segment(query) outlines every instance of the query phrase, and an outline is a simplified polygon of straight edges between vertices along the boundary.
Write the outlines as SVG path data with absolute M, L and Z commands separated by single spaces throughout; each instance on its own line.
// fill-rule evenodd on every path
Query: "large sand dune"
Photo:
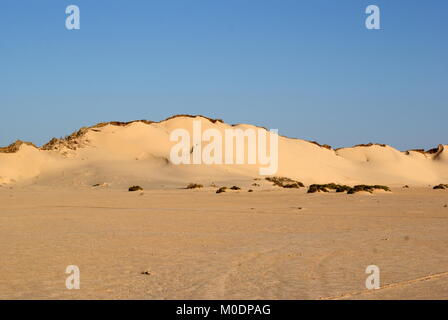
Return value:
M 144 184 L 146 188 L 164 186 L 178 187 L 188 182 L 212 182 L 242 180 L 259 176 L 259 165 L 175 165 L 170 162 L 170 151 L 175 142 L 171 142 L 169 138 L 172 131 L 181 127 L 191 132 L 193 120 L 200 120 L 203 129 L 214 128 L 221 132 L 229 128 L 259 128 L 251 125 L 228 125 L 219 120 L 214 120 L 204 117 L 176 116 L 160 122 L 138 121 L 127 123 L 104 123 L 81 130 L 64 139 L 54 139 L 45 145 L 39 148 L 30 143 L 17 142 L 9 147 L 0 149 L 0 185 L 15 184 L 27 185 L 32 184 L 52 185 L 79 186 L 105 183 L 112 187 L 120 187 L 134 183 Z M 332 182 L 348 184 L 404 184 L 425 186 L 444 182 L 448 180 L 448 146 L 442 145 L 430 151 L 409 151 L 401 152 L 387 145 L 370 144 L 334 150 L 308 141 L 279 136 L 279 166 L 277 175 L 298 179 L 307 184 Z
M 174 165 L 170 160 L 170 133 L 179 128 L 192 129 L 194 120 L 200 120 L 204 129 L 257 128 L 249 125 L 234 126 L 202 117 L 179 116 L 159 122 L 105 123 L 81 130 L 64 139 L 54 139 L 42 147 L 20 142 L 0 150 L 0 299 L 278 299 L 400 299 L 425 298 L 446 299 L 448 283 L 447 190 L 434 190 L 428 186 L 448 182 L 447 146 L 441 145 L 434 150 L 401 152 L 387 145 L 366 145 L 336 150 L 303 140 L 279 137 L 279 175 L 294 178 L 305 183 L 388 184 L 393 192 L 357 193 L 307 193 L 306 188 L 294 189 L 278 188 L 259 176 L 259 165 Z M 77 265 L 81 271 L 81 290 L 68 290 L 65 285 L 67 265 Z M 381 290 L 367 290 L 365 268 L 374 264 L 381 269 Z M 217 195 L 216 186 L 238 185 L 242 189 Z M 197 190 L 183 189 L 188 182 L 203 183 L 204 187 Z M 127 188 L 136 183 L 144 188 L 144 192 L 128 192 Z

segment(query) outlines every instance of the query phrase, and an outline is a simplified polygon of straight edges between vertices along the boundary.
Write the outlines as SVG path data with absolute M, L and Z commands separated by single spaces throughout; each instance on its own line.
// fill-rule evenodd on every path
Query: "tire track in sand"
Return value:
M 318 299 L 322 300 L 335 300 L 349 298 L 356 296 L 373 294 L 387 289 L 398 288 L 403 287 L 421 282 L 432 280 L 440 279 L 441 278 L 448 277 L 448 272 L 443 272 L 441 273 L 433 274 L 421 277 L 414 279 L 402 281 L 385 285 L 380 287 L 379 289 L 358 291 L 342 294 L 337 296 L 327 297 L 322 297 Z

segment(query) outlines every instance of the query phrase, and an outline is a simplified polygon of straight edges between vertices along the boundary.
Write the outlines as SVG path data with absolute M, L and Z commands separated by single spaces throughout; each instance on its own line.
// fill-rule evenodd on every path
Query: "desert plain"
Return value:
M 39 188 L 10 189 L 0 188 L 0 245 L 1 256 L 0 273 L 0 298 L 5 299 L 327 299 L 331 298 L 376 299 L 448 299 L 448 212 L 446 191 L 427 188 L 393 189 L 393 194 L 307 194 L 303 191 L 281 189 L 273 190 L 268 189 L 249 193 L 243 190 L 217 194 L 211 187 L 204 190 L 152 190 L 141 193 L 113 190 L 63 190 Z M 381 290 L 367 290 L 365 268 L 375 264 L 380 268 Z M 68 290 L 65 285 L 66 277 L 65 270 L 68 265 L 77 265 L 80 269 L 80 290 Z

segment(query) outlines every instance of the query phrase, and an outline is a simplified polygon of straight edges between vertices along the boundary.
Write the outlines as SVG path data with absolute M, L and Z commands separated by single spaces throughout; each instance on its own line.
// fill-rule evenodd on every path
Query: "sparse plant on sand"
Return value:
M 237 186 L 233 186 L 229 189 L 234 190 L 241 190 L 241 188 Z
M 133 186 L 129 187 L 128 191 L 130 192 L 139 191 L 143 191 L 143 188 L 139 186 Z
M 253 192 L 253 190 L 251 189 L 249 189 L 248 192 Z
M 105 187 L 109 185 L 108 183 L 104 182 L 102 183 L 97 183 L 91 186 L 94 187 Z
M 329 192 L 329 190 L 334 190 L 339 193 L 348 191 L 352 188 L 346 185 L 342 185 L 333 183 L 328 183 L 330 184 L 313 184 L 309 186 L 308 193 L 323 192 Z
M 439 189 L 448 189 L 448 184 L 440 184 L 433 187 L 434 190 Z
M 226 192 L 227 188 L 228 187 L 221 187 L 215 192 L 219 194 L 220 193 Z
M 266 180 L 271 182 L 276 186 L 278 186 L 284 188 L 297 188 L 304 187 L 304 185 L 302 182 L 298 181 L 285 177 L 279 177 L 273 176 L 275 177 L 267 177 L 265 178 Z
M 349 190 L 348 190 L 347 194 L 353 194 L 357 192 L 365 191 L 366 192 L 373 193 L 374 190 L 379 190 L 390 191 L 390 188 L 386 186 L 380 185 L 357 185 L 355 186 Z
M 190 183 L 189 183 L 186 188 L 186 189 L 190 189 L 203 188 L 203 185 L 202 184 Z
M 371 193 L 377 189 L 381 189 L 385 191 L 390 191 L 390 187 L 379 185 L 357 185 L 352 187 L 345 185 L 341 185 L 333 183 L 327 184 L 313 184 L 309 186 L 308 193 L 325 192 L 329 192 L 329 190 L 334 190 L 339 193 L 343 192 L 347 192 L 347 194 L 353 194 L 357 192 L 364 191 Z

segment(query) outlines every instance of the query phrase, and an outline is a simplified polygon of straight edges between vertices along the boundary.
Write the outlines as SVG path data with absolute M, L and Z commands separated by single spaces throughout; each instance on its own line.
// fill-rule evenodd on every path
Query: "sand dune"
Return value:
M 304 183 L 383 184 L 390 186 L 392 192 L 360 193 L 307 193 L 307 189 L 278 188 L 258 175 L 260 163 L 225 165 L 176 165 L 169 159 L 174 142 L 170 141 L 170 133 L 182 127 L 192 132 L 195 120 L 199 120 L 203 128 L 216 129 L 218 133 L 230 128 L 248 129 L 257 127 L 245 124 L 234 126 L 203 117 L 179 116 L 159 122 L 104 123 L 82 129 L 63 139 L 53 139 L 42 147 L 20 141 L 0 150 L 0 250 L 2 254 L 0 265 L 0 299 L 380 299 L 446 299 L 448 281 L 447 190 L 434 190 L 427 186 L 448 182 L 448 158 L 445 144 L 427 152 L 420 150 L 401 152 L 387 145 L 362 145 L 336 150 L 303 140 L 278 137 L 279 165 L 277 175 L 299 180 Z M 381 290 L 367 291 L 365 270 L 371 264 L 381 269 Z M 65 268 L 75 264 L 81 271 L 81 290 L 67 290 Z M 240 190 L 216 194 L 216 186 L 241 186 Z M 200 190 L 185 190 L 188 182 L 205 184 Z M 142 185 L 144 192 L 127 192 L 130 185 Z M 201 149 L 194 143 L 192 151 Z
M 147 187 L 164 185 L 173 187 L 183 185 L 187 182 L 206 182 L 234 180 L 243 180 L 259 176 L 258 165 L 175 165 L 170 162 L 170 150 L 175 143 L 170 141 L 170 134 L 174 129 L 183 128 L 191 132 L 193 120 L 200 120 L 203 130 L 213 128 L 221 132 L 229 128 L 259 128 L 247 124 L 231 125 L 201 116 L 176 116 L 160 122 L 140 121 L 126 123 L 112 122 L 84 128 L 64 139 L 54 139 L 45 145 L 39 148 L 30 143 L 19 142 L 0 150 L 0 185 L 17 184 L 55 184 L 73 186 L 91 185 L 97 183 L 106 183 L 113 187 L 121 187 L 130 183 L 142 183 Z M 308 141 L 279 136 L 279 166 L 277 175 L 289 177 L 300 180 L 307 184 L 331 182 L 349 184 L 361 183 L 398 185 L 403 184 L 424 186 L 441 183 L 448 180 L 448 156 L 447 145 L 441 145 L 435 150 L 428 152 L 418 150 L 401 152 L 387 145 L 364 145 L 334 150 Z

